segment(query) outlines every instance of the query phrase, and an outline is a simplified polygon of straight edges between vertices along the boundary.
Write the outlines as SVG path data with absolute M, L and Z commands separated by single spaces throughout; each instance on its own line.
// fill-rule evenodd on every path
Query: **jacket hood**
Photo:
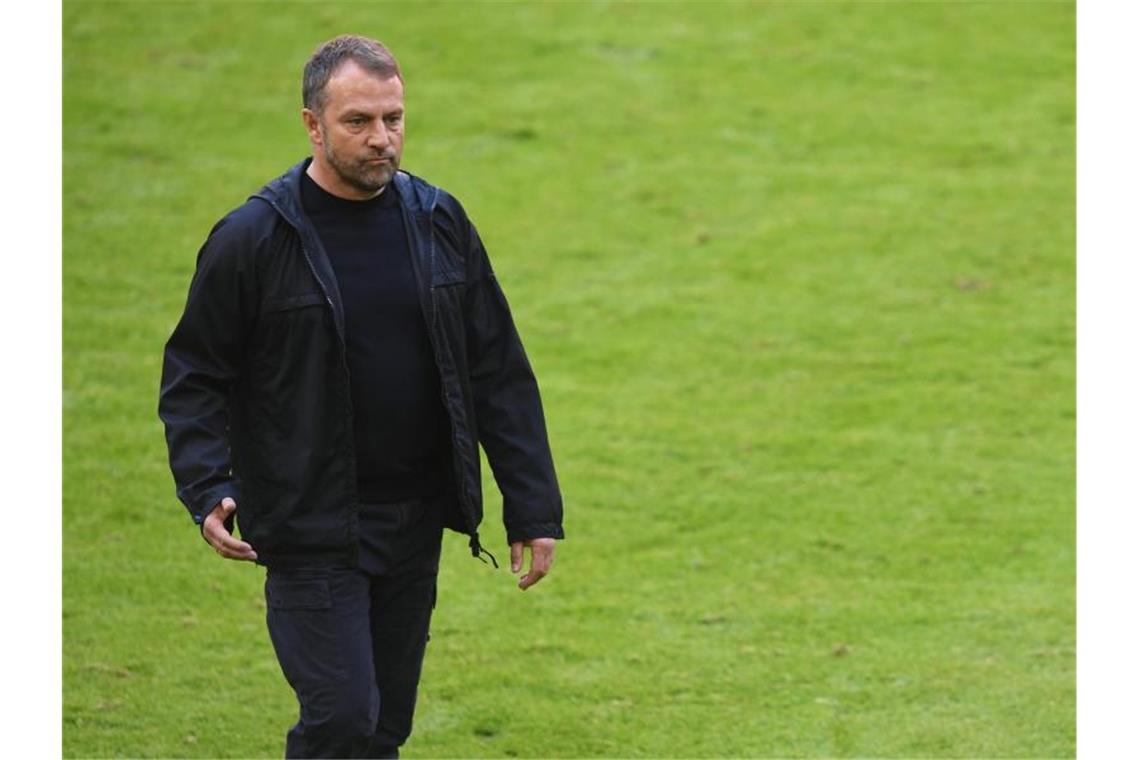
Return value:
M 301 176 L 307 169 L 313 158 L 307 157 L 266 184 L 255 194 L 251 196 L 269 203 L 283 215 L 289 223 L 298 228 L 305 224 L 305 217 L 300 198 Z M 437 198 L 438 189 L 423 180 L 400 169 L 389 185 L 394 185 L 404 207 L 414 215 L 428 213 L 433 209 Z

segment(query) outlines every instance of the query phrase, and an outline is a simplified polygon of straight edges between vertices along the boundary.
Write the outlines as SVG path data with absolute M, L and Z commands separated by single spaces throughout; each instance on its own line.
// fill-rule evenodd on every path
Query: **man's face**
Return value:
M 324 107 L 319 115 L 305 108 L 303 115 L 314 150 L 314 158 L 323 179 L 335 185 L 330 190 L 349 197 L 364 198 L 373 196 L 390 181 L 397 171 L 402 153 L 404 133 L 404 89 L 399 77 L 383 79 L 350 60 L 337 69 L 326 85 Z

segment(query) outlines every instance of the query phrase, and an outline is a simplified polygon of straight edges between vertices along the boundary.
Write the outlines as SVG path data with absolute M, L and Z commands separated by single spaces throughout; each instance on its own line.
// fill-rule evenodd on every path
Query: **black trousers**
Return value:
M 267 627 L 283 673 L 295 692 L 300 706 L 299 719 L 286 735 L 286 758 L 377 758 L 398 757 L 398 749 L 411 733 L 416 696 L 436 593 L 442 531 L 442 505 L 438 497 L 360 506 L 361 540 L 360 567 L 269 568 L 266 579 Z

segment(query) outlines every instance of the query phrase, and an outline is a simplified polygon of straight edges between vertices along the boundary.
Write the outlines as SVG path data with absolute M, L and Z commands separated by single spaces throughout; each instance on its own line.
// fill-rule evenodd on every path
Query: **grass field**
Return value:
M 875 3 L 228 4 L 64 3 L 64 753 L 70 757 L 279 757 L 296 708 L 265 635 L 261 569 L 216 558 L 174 497 L 156 405 L 162 345 L 179 315 L 198 246 L 215 220 L 308 151 L 299 116 L 300 67 L 317 43 L 348 30 L 380 37 L 399 55 L 409 84 L 406 167 L 463 199 L 488 246 L 539 377 L 566 506 L 566 534 L 553 575 L 529 593 L 468 555 L 462 537 L 449 535 L 417 719 L 405 756 L 1069 757 L 1075 753 L 1074 346 L 1075 25 L 1073 4 Z M 496 490 L 488 477 L 487 545 L 506 557 Z

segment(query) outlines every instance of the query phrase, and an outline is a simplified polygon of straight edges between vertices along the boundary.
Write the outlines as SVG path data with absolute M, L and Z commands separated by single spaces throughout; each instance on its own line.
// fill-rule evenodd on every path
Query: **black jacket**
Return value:
M 343 309 L 333 268 L 300 204 L 300 179 L 308 158 L 266 186 L 215 225 L 200 252 L 183 315 L 166 345 L 159 403 L 179 498 L 199 525 L 224 496 L 235 498 L 240 532 L 265 564 L 356 562 L 357 498 L 352 412 L 345 350 Z M 472 553 L 478 557 L 482 501 L 478 444 L 482 442 L 503 497 L 503 516 L 509 542 L 538 537 L 562 538 L 562 504 L 549 447 L 537 384 L 483 245 L 459 202 L 446 192 L 402 171 L 392 181 L 399 195 L 421 301 L 441 381 L 443 403 L 451 422 L 453 507 L 445 517 L 445 526 L 469 535 Z

